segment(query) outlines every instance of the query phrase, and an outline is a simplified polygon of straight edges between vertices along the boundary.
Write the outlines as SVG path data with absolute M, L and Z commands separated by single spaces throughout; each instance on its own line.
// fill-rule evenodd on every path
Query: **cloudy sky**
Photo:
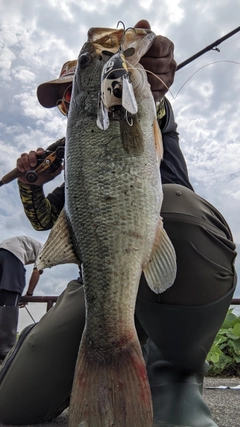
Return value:
M 116 27 L 119 20 L 123 21 L 126 27 L 133 26 L 139 19 L 148 19 L 155 33 L 165 35 L 175 43 L 175 60 L 180 63 L 239 26 L 240 0 L 160 0 L 120 0 L 116 2 L 104 0 L 43 0 L 39 1 L 23 0 L 0 0 L 0 151 L 0 178 L 15 167 L 17 157 L 23 152 L 27 152 L 40 146 L 45 148 L 53 142 L 65 135 L 66 120 L 56 108 L 46 110 L 37 102 L 36 91 L 38 84 L 58 77 L 62 64 L 67 61 L 76 58 L 87 36 L 87 30 L 91 27 Z M 180 135 L 180 143 L 188 165 L 190 178 L 196 192 L 213 204 L 225 217 L 231 227 L 234 239 L 239 249 L 240 241 L 240 135 L 239 128 L 240 106 L 240 32 L 219 45 L 220 52 L 212 50 L 177 72 L 168 97 L 174 109 Z M 0 214 L 1 240 L 16 235 L 29 235 L 42 242 L 46 240 L 48 233 L 34 231 L 25 216 L 19 197 L 17 183 L 15 181 L 0 188 L 1 197 Z M 68 281 L 77 277 L 77 268 L 74 264 L 46 270 L 40 280 L 37 294 L 59 295 L 65 287 Z M 44 305 L 30 304 L 28 308 L 38 321 L 45 309 Z M 26 309 L 21 309 L 19 329 L 31 322 Z M 44 187 L 46 194 L 62 182 L 63 177 L 59 177 Z M 234 296 L 240 298 L 240 284 Z M 240 277 L 240 261 L 237 259 L 237 269 Z M 30 276 L 31 268 L 27 267 L 27 281 Z

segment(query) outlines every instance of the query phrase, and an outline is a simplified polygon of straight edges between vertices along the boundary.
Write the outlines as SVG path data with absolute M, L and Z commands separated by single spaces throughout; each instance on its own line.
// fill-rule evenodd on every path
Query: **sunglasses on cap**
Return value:
M 66 116 L 68 112 L 69 105 L 71 100 L 72 88 L 72 84 L 70 84 L 66 89 L 63 94 L 62 98 L 58 100 L 56 104 L 62 114 Z

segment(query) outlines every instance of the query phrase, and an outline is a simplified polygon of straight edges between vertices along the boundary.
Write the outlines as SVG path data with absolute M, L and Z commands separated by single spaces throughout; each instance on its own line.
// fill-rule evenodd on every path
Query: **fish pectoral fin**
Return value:
M 152 291 L 156 293 L 161 293 L 168 289 L 173 284 L 176 277 L 176 273 L 177 269 L 176 264 L 176 256 L 174 248 L 169 238 L 160 221 L 158 229 L 157 237 L 155 241 L 154 247 L 151 258 L 143 270 L 147 282 Z
M 80 260 L 76 256 L 74 251 L 72 242 L 70 236 L 64 208 L 63 208 L 56 222 L 51 230 L 47 240 L 44 245 L 38 257 L 36 264 L 37 269 L 40 270 L 46 268 L 50 268 L 57 265 L 61 264 L 72 263 L 80 264 Z

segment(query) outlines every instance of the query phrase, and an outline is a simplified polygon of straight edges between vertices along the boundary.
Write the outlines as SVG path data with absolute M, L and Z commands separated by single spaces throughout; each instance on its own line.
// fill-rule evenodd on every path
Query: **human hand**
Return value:
M 28 153 L 22 153 L 20 157 L 17 160 L 16 165 L 19 171 L 23 173 L 24 175 L 23 175 L 18 178 L 22 183 L 26 184 L 30 184 L 29 181 L 25 178 L 25 173 L 30 170 L 32 170 L 36 168 L 38 163 L 37 162 L 38 157 L 42 156 L 45 151 L 43 148 L 39 148 L 35 151 L 33 151 L 33 150 Z M 39 174 L 38 175 L 38 179 L 33 183 L 31 183 L 31 185 L 36 185 L 40 186 L 47 182 L 51 181 L 52 180 L 61 173 L 62 169 L 62 165 L 60 165 L 58 169 L 54 172 L 43 172 Z
M 176 62 L 174 59 L 174 44 L 166 37 L 159 35 L 157 35 L 152 45 L 146 54 L 141 58 L 140 63 L 144 67 L 146 71 L 151 71 L 147 73 L 148 77 L 149 84 L 151 85 L 151 88 L 155 102 L 160 101 L 174 81 L 174 77 L 177 66 Z M 151 29 L 150 24 L 145 20 L 140 20 L 135 26 L 135 28 L 140 28 Z
M 24 308 L 27 304 L 28 306 L 28 302 L 19 302 L 18 304 L 19 308 Z

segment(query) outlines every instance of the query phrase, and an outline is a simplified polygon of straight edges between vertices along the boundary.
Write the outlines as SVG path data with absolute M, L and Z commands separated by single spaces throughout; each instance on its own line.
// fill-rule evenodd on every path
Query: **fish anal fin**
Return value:
M 69 411 L 69 422 L 68 427 L 85 426 L 92 426 L 96 427 L 109 426 L 127 426 L 152 427 L 152 408 L 151 395 L 144 361 L 142 355 L 141 348 L 137 339 L 127 342 L 124 347 L 115 344 L 107 351 L 101 352 L 101 348 L 95 348 L 95 343 L 89 344 L 89 340 L 84 335 L 81 342 L 80 349 L 76 366 Z
M 50 268 L 57 265 L 62 264 L 71 263 L 80 264 L 80 260 L 78 260 L 74 252 L 74 251 L 68 227 L 64 208 L 63 208 L 56 222 L 50 232 L 48 238 L 43 247 L 38 257 L 36 264 L 37 269 L 40 270 L 46 268 Z
M 156 293 L 162 293 L 167 289 L 173 284 L 176 277 L 176 256 L 174 248 L 166 232 L 162 226 L 161 218 L 159 222 L 158 230 L 153 249 L 151 256 L 149 261 L 143 270 L 147 282 L 152 291 Z

